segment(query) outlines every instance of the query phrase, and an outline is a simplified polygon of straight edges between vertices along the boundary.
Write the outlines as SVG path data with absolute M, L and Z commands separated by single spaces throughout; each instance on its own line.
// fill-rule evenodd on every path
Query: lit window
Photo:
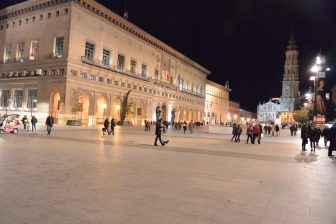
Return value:
M 93 57 L 94 53 L 95 45 L 91 43 L 87 42 L 86 41 L 85 52 L 85 56 L 86 60 L 91 61 L 93 61 Z
M 136 61 L 135 60 L 131 60 L 130 68 L 130 72 L 131 74 L 135 74 L 136 68 Z
M 118 55 L 117 68 L 118 70 L 123 71 L 124 70 L 125 60 L 125 56 L 121 55 Z
M 9 62 L 11 58 L 11 50 L 12 46 L 11 44 L 7 44 L 6 48 L 5 46 L 4 56 L 4 60 L 5 62 Z
M 23 90 L 15 90 L 14 95 L 14 102 L 13 106 L 16 108 L 18 108 L 22 107 L 23 95 Z
M 1 107 L 7 107 L 9 106 L 10 96 L 10 90 L 2 90 L 1 93 L 0 98 L 1 96 Z
M 28 57 L 32 60 L 36 60 L 38 57 L 39 45 L 39 41 L 37 40 L 35 40 L 31 42 L 31 44 L 30 57 Z
M 63 36 L 61 37 L 56 37 L 55 40 L 55 50 L 54 48 L 55 53 L 55 57 L 62 57 L 64 53 L 64 38 Z
M 23 59 L 24 55 L 25 42 L 22 42 L 18 44 L 17 47 L 17 58 L 19 61 Z
M 29 89 L 28 92 L 28 96 L 27 107 L 30 108 L 36 108 L 37 98 L 37 90 L 35 89 Z
M 107 67 L 111 66 L 110 65 L 110 51 L 106 49 L 103 49 L 103 57 L 102 64 Z

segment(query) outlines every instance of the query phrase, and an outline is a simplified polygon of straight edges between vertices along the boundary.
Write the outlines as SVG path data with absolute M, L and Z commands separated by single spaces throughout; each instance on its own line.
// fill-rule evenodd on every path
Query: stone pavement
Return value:
M 284 131 L 280 137 L 265 137 L 261 144 L 232 143 L 229 139 L 230 135 L 210 135 L 203 129 L 195 130 L 194 134 L 184 135 L 180 132 L 170 130 L 162 138 L 171 140 L 165 147 L 153 147 L 154 131 L 144 132 L 142 128 L 132 127 L 117 127 L 115 136 L 102 136 L 100 128 L 60 127 L 54 129 L 51 136 L 47 136 L 45 130 L 41 130 L 36 133 L 22 132 L 16 135 L 6 134 L 0 135 L 0 224 L 98 224 L 103 223 L 112 224 L 208 224 L 212 223 L 263 224 L 291 223 L 296 224 L 336 224 L 336 176 L 336 159 L 327 157 L 327 151 L 323 148 L 313 153 L 300 154 L 300 138 L 288 136 L 288 130 Z

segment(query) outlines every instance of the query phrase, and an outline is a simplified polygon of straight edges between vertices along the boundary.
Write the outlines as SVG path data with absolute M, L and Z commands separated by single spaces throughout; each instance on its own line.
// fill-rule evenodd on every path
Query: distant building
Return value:
M 225 123 L 228 122 L 229 106 L 229 96 L 230 90 L 227 86 L 223 86 L 207 79 L 206 84 L 205 109 L 205 111 L 204 116 L 205 114 L 204 121 L 208 124 L 220 124 L 221 122 Z
M 227 117 L 229 122 L 240 122 L 240 111 L 239 113 L 240 104 L 241 103 L 237 102 L 230 100 L 229 103 L 229 113 Z
M 255 121 L 257 118 L 257 114 L 255 112 L 251 112 L 243 109 L 239 109 L 239 116 L 242 123 L 251 122 Z
M 274 123 L 278 117 L 276 116 L 279 116 L 280 108 L 280 104 L 274 103 L 271 101 L 268 102 L 263 104 L 259 104 L 257 108 L 257 117 L 259 122 L 266 123 Z

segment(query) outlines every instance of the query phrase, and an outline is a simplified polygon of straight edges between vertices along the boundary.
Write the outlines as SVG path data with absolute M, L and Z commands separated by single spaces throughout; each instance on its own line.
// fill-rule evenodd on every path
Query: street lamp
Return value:
M 320 78 L 325 78 L 325 71 L 329 71 L 331 69 L 329 68 L 324 68 L 325 60 L 326 62 L 325 57 L 320 54 L 316 57 L 315 62 L 316 63 L 312 66 L 311 71 L 314 75 L 312 76 L 310 76 L 310 80 L 313 81 L 314 81 L 314 92 L 313 111 L 313 116 L 316 116 L 317 114 L 317 85 L 319 81 Z
M 38 99 L 35 99 L 31 101 L 31 118 L 32 116 L 33 105 L 36 104 L 37 100 Z

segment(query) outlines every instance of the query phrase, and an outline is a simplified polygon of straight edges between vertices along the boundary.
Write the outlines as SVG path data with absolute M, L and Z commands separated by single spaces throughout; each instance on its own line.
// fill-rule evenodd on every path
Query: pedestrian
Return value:
M 27 130 L 27 125 L 29 124 L 28 120 L 27 115 L 24 115 L 24 116 L 21 121 L 22 122 L 24 126 L 24 130 Z
M 290 127 L 290 132 L 292 137 L 294 134 L 294 126 L 293 123 Z
M 157 140 L 159 140 L 162 146 L 163 146 L 169 142 L 169 140 L 163 141 L 162 142 L 161 136 L 163 129 L 162 119 L 160 118 L 158 121 L 157 119 L 155 133 L 156 137 L 155 139 L 154 146 L 158 146 L 157 144 Z
M 116 125 L 115 122 L 114 118 L 112 118 L 110 128 L 111 126 L 109 134 L 110 136 L 111 132 L 113 136 L 114 134 L 114 130 Z
M 147 127 L 148 128 L 147 122 L 146 118 L 144 121 L 145 130 L 143 131 L 148 131 Z
M 32 132 L 35 130 L 36 133 L 36 128 L 37 118 L 33 115 L 31 119 L 32 128 Z
M 328 156 L 330 157 L 334 156 L 332 154 L 332 150 L 333 152 L 336 148 L 336 123 L 334 123 L 332 127 L 331 127 L 329 132 L 330 144 L 328 150 Z
M 247 145 L 250 138 L 250 142 L 253 143 L 253 130 L 251 125 L 248 125 L 247 128 L 247 132 L 246 130 L 247 138 L 246 143 Z
M 276 124 L 275 127 L 276 136 L 279 136 L 280 134 L 280 129 L 278 124 Z
M 236 143 L 237 133 L 237 125 L 235 122 L 232 127 L 232 135 L 231 142 L 235 141 Z
M 327 142 L 330 141 L 330 135 L 329 137 L 330 133 L 330 129 L 327 127 L 325 128 L 324 128 L 322 132 L 322 136 L 324 137 L 324 144 L 326 148 L 327 146 Z
M 260 133 L 260 129 L 258 124 L 255 124 L 253 128 L 253 137 L 252 144 L 256 144 L 255 143 L 256 138 L 258 138 L 258 143 L 259 145 L 260 143 L 260 139 L 258 137 L 259 137 Z
M 109 125 L 110 123 L 108 119 L 109 118 L 106 118 L 103 124 L 104 128 L 103 126 L 102 132 L 103 130 L 103 134 L 104 136 L 106 132 L 108 132 Z
M 306 151 L 306 145 L 308 142 L 309 135 L 308 128 L 307 124 L 303 124 L 301 128 L 301 132 L 302 146 L 302 151 Z
M 187 127 L 187 122 L 185 120 L 182 125 L 183 127 L 184 135 L 186 133 Z
M 308 134 L 310 143 L 311 153 L 314 150 L 315 153 L 316 144 L 315 146 L 316 139 L 315 141 L 316 137 L 316 132 L 313 126 L 314 125 L 309 125 L 308 128 Z
M 240 142 L 240 136 L 242 132 L 242 129 L 239 123 L 237 126 L 237 133 L 235 142 L 237 143 Z
M 263 131 L 262 126 L 263 125 L 259 124 L 259 128 L 260 132 L 258 138 L 258 144 L 260 144 L 262 136 L 263 136 Z
M 296 123 L 294 126 L 294 136 L 296 136 L 297 129 L 298 127 Z
M 46 120 L 45 124 L 47 125 L 47 133 L 50 137 L 51 132 L 54 122 L 54 118 L 50 113 Z
M 193 132 L 193 127 L 194 125 L 192 120 L 191 120 L 188 125 L 189 127 L 190 134 L 194 133 Z

